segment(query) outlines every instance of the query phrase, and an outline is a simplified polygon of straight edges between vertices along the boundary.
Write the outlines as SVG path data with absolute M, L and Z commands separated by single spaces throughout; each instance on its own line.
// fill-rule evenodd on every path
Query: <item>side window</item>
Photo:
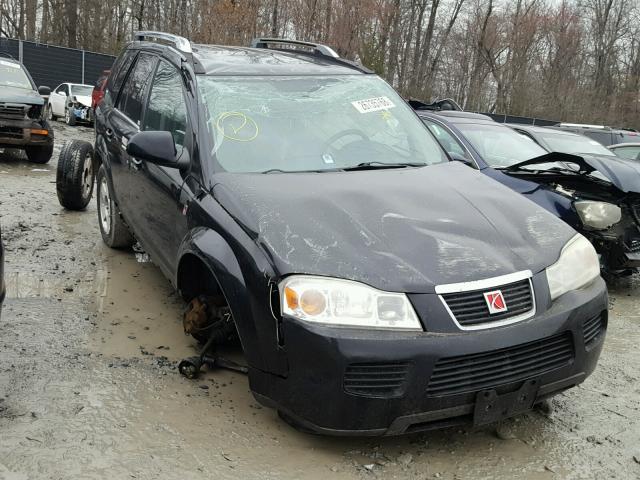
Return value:
M 138 58 L 131 72 L 122 88 L 116 108 L 126 115 L 132 122 L 140 126 L 146 88 L 152 76 L 156 57 L 150 54 L 141 53 Z
M 181 76 L 175 67 L 166 62 L 161 60 L 152 85 L 148 103 L 145 113 L 143 130 L 168 131 L 172 133 L 176 145 L 184 146 L 185 136 L 187 128 L 187 111 L 183 91 L 183 84 Z
M 446 130 L 440 126 L 434 123 L 427 121 L 425 121 L 428 128 L 435 136 L 438 141 L 442 146 L 448 153 L 455 153 L 467 158 L 469 158 L 465 150 L 453 136 Z
M 63 93 L 67 95 L 68 97 L 68 86 L 65 84 L 61 85 L 60 85 L 57 90 L 57 93 Z
M 614 153 L 619 156 L 630 160 L 634 160 L 638 159 L 640 152 L 640 146 L 635 146 L 631 147 L 621 147 L 614 149 Z
M 127 73 L 131 66 L 137 52 L 132 50 L 127 50 L 117 59 L 113 66 L 113 74 L 110 78 L 109 83 L 107 87 L 111 98 L 115 100 L 121 88 Z

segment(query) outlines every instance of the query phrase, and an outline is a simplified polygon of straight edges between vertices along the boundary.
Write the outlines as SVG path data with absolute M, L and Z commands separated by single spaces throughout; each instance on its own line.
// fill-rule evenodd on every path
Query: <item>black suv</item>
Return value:
M 25 150 L 27 156 L 30 161 L 36 163 L 47 163 L 53 154 L 54 134 L 45 118 L 44 100 L 41 95 L 48 96 L 51 90 L 47 87 L 41 87 L 37 89 L 30 75 L 21 63 L 4 54 L 0 54 L 0 148 L 15 148 Z
M 529 200 L 448 156 L 411 109 L 387 83 L 361 66 L 340 58 L 327 46 L 274 39 L 257 39 L 251 48 L 192 45 L 184 38 L 156 32 L 141 32 L 117 59 L 95 116 L 98 214 L 103 241 L 111 247 L 131 247 L 135 237 L 189 303 L 184 330 L 208 343 L 238 336 L 248 364 L 250 387 L 257 400 L 278 410 L 283 418 L 308 430 L 330 434 L 395 435 L 462 422 L 488 423 L 527 410 L 542 399 L 582 382 L 595 369 L 607 324 L 607 295 L 594 248 L 583 236 Z M 61 163 L 83 165 L 91 155 L 91 145 L 78 144 Z

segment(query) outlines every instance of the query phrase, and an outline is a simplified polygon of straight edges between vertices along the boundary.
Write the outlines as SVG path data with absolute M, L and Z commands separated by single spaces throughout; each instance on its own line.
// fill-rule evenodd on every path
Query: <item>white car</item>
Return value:
M 73 126 L 79 121 L 93 123 L 93 111 L 91 107 L 91 99 L 93 86 L 89 85 L 69 83 L 61 83 L 50 95 L 47 109 L 49 120 L 54 120 L 58 117 L 64 117 L 66 123 Z

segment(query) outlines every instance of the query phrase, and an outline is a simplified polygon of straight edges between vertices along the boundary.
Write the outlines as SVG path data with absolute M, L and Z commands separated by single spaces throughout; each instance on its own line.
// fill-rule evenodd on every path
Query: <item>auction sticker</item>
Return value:
M 389 109 L 395 107 L 395 105 L 387 96 L 382 96 L 373 98 L 351 102 L 354 107 L 361 113 L 366 113 Z

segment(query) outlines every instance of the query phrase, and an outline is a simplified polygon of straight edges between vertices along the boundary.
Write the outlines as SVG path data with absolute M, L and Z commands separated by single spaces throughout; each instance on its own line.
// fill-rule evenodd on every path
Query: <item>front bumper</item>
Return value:
M 53 132 L 45 121 L 41 120 L 34 120 L 26 118 L 22 119 L 9 118 L 0 118 L 0 148 L 19 148 L 29 146 L 48 146 L 53 145 L 54 138 Z M 46 136 L 35 132 L 41 132 L 44 130 L 48 131 Z
M 563 295 L 551 305 L 548 299 L 539 298 L 537 302 L 547 303 L 547 308 L 539 308 L 536 317 L 508 326 L 478 331 L 401 333 L 321 327 L 285 318 L 282 327 L 282 338 L 287 354 L 289 373 L 285 378 L 254 369 L 250 371 L 250 388 L 259 402 L 276 409 L 289 421 L 308 430 L 329 435 L 396 435 L 478 421 L 479 394 L 508 397 L 534 379 L 537 384 L 529 407 L 545 398 L 582 382 L 595 368 L 602 347 L 607 321 L 607 294 L 604 281 L 599 278 L 589 286 Z M 526 359 L 524 363 L 509 365 L 504 362 L 525 358 L 513 348 L 527 347 L 529 353 L 540 351 L 530 348 L 553 348 L 558 339 L 571 344 L 572 358 L 554 368 L 531 370 L 556 355 L 555 350 Z M 350 375 L 354 368 L 367 371 L 376 386 L 385 381 L 392 387 L 381 395 L 381 389 L 374 395 L 363 389 L 354 389 Z M 466 368 L 478 365 L 495 365 L 495 369 L 490 369 L 461 381 L 457 379 L 446 389 L 446 376 L 460 374 Z M 457 366 L 449 372 L 435 374 L 444 361 Z M 506 407 L 504 418 L 518 412 Z M 439 387 L 433 387 L 437 375 Z M 493 382 L 479 381 L 494 378 Z M 488 354 L 492 360 L 482 357 Z

